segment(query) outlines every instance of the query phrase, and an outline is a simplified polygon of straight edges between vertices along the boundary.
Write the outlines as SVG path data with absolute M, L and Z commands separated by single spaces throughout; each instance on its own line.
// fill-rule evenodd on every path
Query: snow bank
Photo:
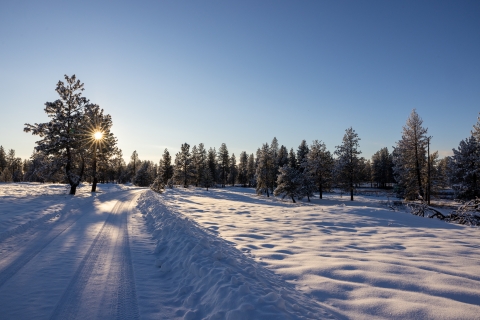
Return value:
M 280 277 L 246 256 L 228 242 L 218 237 L 213 233 L 200 227 L 194 222 L 181 214 L 165 200 L 165 196 L 147 190 L 139 199 L 138 206 L 157 242 L 155 252 L 157 259 L 155 263 L 162 278 L 168 285 L 168 295 L 162 297 L 161 302 L 170 314 L 187 319 L 300 319 L 304 318 L 319 319 L 334 318 L 324 308 L 307 296 L 295 290 L 294 285 L 288 283 Z
M 480 252 L 480 229 L 452 224 L 435 219 L 422 218 L 406 212 L 394 212 L 385 205 L 386 198 L 359 196 L 352 203 L 348 197 L 328 193 L 323 200 L 316 198 L 310 203 L 302 202 L 295 204 L 272 197 L 256 196 L 252 189 L 238 188 L 213 189 L 208 191 L 192 188 L 187 189 L 177 188 L 158 196 L 170 212 L 177 212 L 203 227 L 210 234 L 223 238 L 236 253 L 242 252 L 255 267 L 262 266 L 272 271 L 297 290 L 314 299 L 336 316 L 357 319 L 476 319 L 480 313 L 480 278 L 478 271 Z

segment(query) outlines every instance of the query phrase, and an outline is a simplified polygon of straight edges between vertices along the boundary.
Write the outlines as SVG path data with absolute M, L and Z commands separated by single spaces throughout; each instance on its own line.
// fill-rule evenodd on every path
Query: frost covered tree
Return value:
M 291 148 L 288 155 L 288 166 L 292 168 L 298 169 L 298 165 L 297 158 L 294 152 L 293 148 Z
M 44 163 L 46 161 L 43 153 L 34 150 L 31 156 L 26 169 L 24 171 L 24 181 L 35 182 L 45 182 L 46 180 L 44 172 L 41 171 L 46 167 Z
M 111 160 L 118 152 L 117 143 L 117 139 L 111 131 L 113 124 L 112 117 L 108 114 L 104 114 L 104 110 L 95 104 L 87 104 L 84 109 L 84 113 L 82 117 L 82 128 L 80 131 L 84 139 L 83 148 L 81 155 L 85 160 L 89 166 L 87 172 L 92 178 L 92 187 L 91 191 L 95 193 L 97 182 L 99 176 L 101 181 L 105 182 L 108 172 L 111 168 Z
M 238 167 L 238 174 L 237 178 L 239 183 L 244 187 L 246 187 L 248 180 L 247 172 L 248 164 L 248 157 L 246 152 L 242 151 L 240 155 Z
M 211 186 L 214 186 L 218 180 L 217 177 L 217 153 L 215 149 L 216 148 L 209 148 L 207 155 L 207 165 L 211 173 L 211 176 L 213 180 L 213 185 Z
M 313 176 L 308 172 L 307 172 L 304 167 L 304 171 L 303 173 L 299 172 L 301 183 L 298 200 L 299 199 L 303 199 L 301 198 L 307 197 L 308 202 L 310 202 L 310 198 L 314 196 L 314 192 L 317 190 Z
M 281 146 L 279 149 L 277 160 L 278 169 L 279 168 L 280 168 L 284 166 L 284 165 L 288 165 L 288 151 L 286 147 L 282 145 Z
M 194 182 L 195 186 L 203 185 L 202 184 L 202 180 L 204 176 L 205 167 L 207 166 L 207 152 L 205 148 L 203 143 L 199 143 L 198 149 L 195 145 L 192 149 L 192 163 L 194 178 Z
M 153 162 L 146 160 L 148 161 L 144 161 L 140 164 L 136 174 L 133 180 L 133 182 L 136 186 L 147 187 L 151 185 L 155 179 L 155 167 Z
M 225 143 L 222 143 L 222 144 L 219 149 L 218 154 L 218 162 L 220 179 L 222 187 L 225 187 L 227 180 L 230 166 L 229 165 L 229 153 L 227 147 Z
M 302 140 L 302 141 L 298 148 L 297 149 L 297 167 L 301 173 L 302 172 L 304 171 L 303 161 L 304 162 L 309 151 L 309 148 L 306 142 L 306 140 Z
M 159 163 L 159 175 L 164 185 L 166 185 L 169 180 L 173 177 L 173 172 L 174 172 L 173 168 L 172 161 L 170 154 L 167 148 L 165 148 L 161 159 Z
M 358 156 L 362 153 L 359 149 L 359 138 L 357 133 L 351 128 L 346 129 L 342 144 L 340 146 L 336 146 L 335 154 L 337 157 L 337 178 L 342 189 L 350 192 L 350 200 L 354 201 L 353 194 L 355 185 L 359 180 L 359 174 L 361 167 L 361 158 Z
M 393 161 L 392 156 L 389 152 L 387 147 L 385 147 L 376 152 L 372 157 L 371 165 L 372 177 L 373 181 L 377 184 L 377 187 L 386 188 L 389 183 L 395 182 L 393 175 Z
M 161 176 L 159 175 L 158 175 L 150 186 L 151 189 L 156 192 L 161 193 L 162 193 L 165 188 L 165 184 L 164 184 Z
M 37 135 L 42 139 L 36 142 L 36 150 L 41 151 L 50 156 L 52 156 L 52 160 L 64 168 L 66 177 L 70 186 L 70 194 L 74 195 L 84 173 L 85 164 L 82 160 L 79 153 L 83 143 L 81 133 L 82 118 L 85 106 L 90 102 L 82 95 L 84 84 L 77 80 L 75 74 L 71 77 L 65 76 L 66 83 L 59 81 L 55 90 L 59 94 L 60 98 L 53 102 L 49 102 L 45 103 L 45 111 L 50 119 L 50 121 L 45 123 L 25 124 L 24 132 L 30 132 L 34 135 Z
M 310 150 L 306 156 L 304 164 L 305 170 L 312 178 L 316 185 L 317 189 L 319 192 L 319 198 L 322 199 L 324 189 L 325 190 L 329 190 L 331 186 L 333 169 L 334 165 L 334 161 L 332 156 L 330 152 L 326 149 L 326 145 L 322 141 L 314 140 L 310 146 Z
M 176 155 L 175 162 L 174 175 L 174 179 L 178 182 L 182 183 L 184 188 L 188 188 L 188 182 L 191 178 L 193 174 L 192 175 L 191 161 L 190 146 L 187 142 L 181 145 L 181 150 Z
M 7 164 L 6 158 L 6 154 L 4 149 L 3 146 L 0 146 L 0 173 L 6 168 Z
M 236 160 L 235 154 L 233 152 L 232 155 L 229 160 L 228 180 L 231 185 L 234 186 L 236 181 L 236 178 L 238 174 L 238 170 Z
M 208 166 L 205 166 L 203 173 L 203 176 L 201 182 L 202 182 L 202 186 L 206 188 L 207 192 L 208 190 L 208 188 L 213 186 L 215 182 L 214 181 L 211 170 L 210 169 Z
M 480 115 L 477 119 L 477 123 L 474 126 L 472 132 L 471 130 L 472 135 L 476 140 L 480 142 Z
M 454 154 L 451 158 L 449 167 L 450 171 L 450 180 L 454 191 L 457 198 L 462 199 L 473 199 L 480 196 L 480 143 L 473 135 L 468 138 L 461 141 L 457 149 L 453 149 Z
M 296 203 L 295 198 L 301 197 L 304 195 L 304 191 L 302 189 L 303 176 L 298 170 L 287 165 L 285 165 L 279 169 L 279 174 L 277 180 L 277 186 L 274 192 L 274 196 L 282 195 L 282 200 L 286 197 L 291 198 L 294 203 Z
M 192 148 L 191 153 L 191 176 L 192 183 L 196 188 L 200 184 L 201 174 L 200 172 L 199 174 L 199 167 L 201 166 L 200 159 L 197 147 L 195 144 Z
M 427 146 L 428 140 L 427 133 L 427 129 L 422 126 L 423 122 L 414 108 L 407 120 L 406 124 L 403 128 L 402 139 L 397 142 L 393 152 L 394 175 L 398 185 L 398 195 L 410 200 L 416 199 L 419 195 L 423 199 L 425 198 L 424 185 L 427 162 Z
M 276 137 L 274 137 L 270 145 L 270 150 L 272 158 L 273 163 L 273 167 L 270 174 L 271 174 L 270 180 L 272 181 L 272 193 L 276 185 L 277 176 L 279 171 L 279 161 L 278 157 L 279 153 L 279 148 L 278 141 Z
M 270 147 L 266 142 L 259 151 L 257 156 L 258 160 L 258 164 L 256 170 L 256 181 L 257 179 L 256 192 L 259 194 L 267 193 L 266 194 L 268 198 L 270 195 L 269 189 L 273 188 L 273 181 L 271 180 L 273 176 L 272 172 L 274 169 L 274 163 Z
M 138 168 L 138 164 L 140 161 L 138 154 L 136 150 L 134 150 L 130 158 L 131 159 L 132 169 L 133 169 L 132 176 L 135 176 Z
M 255 175 L 256 171 L 255 162 L 255 158 L 253 153 L 251 154 L 250 154 L 248 158 L 247 169 L 247 177 L 248 185 L 249 187 L 253 187 L 256 186 L 256 182 Z

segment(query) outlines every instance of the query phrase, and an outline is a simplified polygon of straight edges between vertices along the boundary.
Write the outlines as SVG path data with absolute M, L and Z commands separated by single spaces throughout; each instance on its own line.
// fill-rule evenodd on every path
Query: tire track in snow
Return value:
M 73 213 L 67 215 L 66 217 L 60 215 L 60 219 L 64 218 L 64 221 L 59 220 L 55 221 L 60 224 L 51 228 L 43 224 L 38 224 L 34 227 L 23 230 L 28 231 L 31 234 L 38 232 L 37 228 L 44 229 L 32 238 L 29 242 L 28 251 L 21 254 L 11 263 L 2 270 L 0 272 L 0 287 L 12 277 L 24 266 L 36 256 L 54 240 L 86 214 L 86 211 L 77 216 Z M 16 245 L 13 245 L 14 249 L 11 249 L 9 253 L 3 255 L 3 259 L 9 256 L 13 253 L 16 253 L 15 247 L 21 245 L 22 247 L 26 245 L 20 241 L 17 241 Z M 8 240 L 17 240 L 9 236 Z M 20 237 L 26 235 L 23 233 L 19 234 Z M 2 242 L 1 245 L 6 244 Z M 69 206 L 74 206 L 75 204 Z
M 136 197 L 130 195 L 118 201 L 91 245 L 57 305 L 51 317 L 52 319 L 97 318 L 135 319 L 139 317 L 134 279 L 129 243 L 127 223 L 127 213 Z M 105 292 L 95 294 L 100 294 L 97 307 L 90 305 L 88 299 L 94 292 L 95 276 L 101 277 L 105 273 L 109 274 L 102 288 Z

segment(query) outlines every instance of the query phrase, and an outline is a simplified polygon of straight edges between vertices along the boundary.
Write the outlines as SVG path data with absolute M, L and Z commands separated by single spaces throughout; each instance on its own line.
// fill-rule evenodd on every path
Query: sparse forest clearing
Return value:
M 323 199 L 313 198 L 311 203 L 300 201 L 296 204 L 273 197 L 259 196 L 250 188 L 217 188 L 207 191 L 193 187 L 168 189 L 162 194 L 143 189 L 114 185 L 100 185 L 98 194 L 90 194 L 88 186 L 80 187 L 76 197 L 65 195 L 69 190 L 63 186 L 47 184 L 0 184 L 0 302 L 3 316 L 10 318 L 62 318 L 66 313 L 78 318 L 87 317 L 156 319 L 275 318 L 334 318 L 377 319 L 386 318 L 475 319 L 480 312 L 480 279 L 478 272 L 480 245 L 479 229 L 416 216 L 404 211 L 393 211 L 384 204 L 388 198 L 356 195 L 353 203 L 346 194 L 324 193 Z

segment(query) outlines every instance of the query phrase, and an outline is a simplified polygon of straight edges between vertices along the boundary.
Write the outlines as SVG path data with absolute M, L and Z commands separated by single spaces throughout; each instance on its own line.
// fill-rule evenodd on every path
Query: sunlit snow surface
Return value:
M 230 188 L 209 190 L 174 188 L 161 194 L 118 185 L 100 185 L 97 195 L 91 195 L 89 185 L 81 186 L 73 198 L 67 195 L 69 189 L 64 185 L 38 184 L 2 184 L 0 188 L 0 242 L 6 251 L 32 242 L 37 231 L 46 232 L 65 219 L 86 214 L 65 232 L 65 236 L 75 235 L 66 243 L 62 244 L 63 234 L 44 248 L 10 279 L 6 274 L 1 290 L 0 319 L 7 306 L 12 314 L 33 314 L 39 318 L 47 318 L 51 315 L 74 271 L 72 267 L 81 260 L 106 219 L 121 198 L 136 195 L 128 215 L 131 255 L 140 319 L 320 319 L 324 318 L 387 319 L 477 319 L 480 312 L 480 229 L 414 216 L 405 212 L 394 212 L 385 205 L 386 198 L 356 197 L 354 202 L 334 194 L 327 194 L 325 199 L 295 204 L 276 198 L 255 195 L 252 189 Z M 23 287 L 12 287 L 13 283 L 21 282 L 21 276 L 28 276 Z M 68 255 L 61 253 L 66 250 L 73 251 Z M 9 259 L 0 259 L 0 266 Z M 26 241 L 14 244 L 14 239 Z M 26 254 L 34 252 L 26 247 Z M 17 309 L 22 305 L 31 309 Z
M 211 271 L 211 265 L 198 257 L 211 255 L 225 247 L 224 239 L 244 254 L 245 260 L 228 258 L 215 262 L 221 271 L 223 263 L 232 264 L 234 271 L 238 261 L 256 270 L 261 266 L 281 277 L 277 279 L 262 271 L 249 277 L 248 272 L 241 277 L 240 283 L 249 283 L 253 278 L 261 283 L 264 276 L 267 280 L 265 287 L 275 290 L 282 286 L 282 281 L 294 285 L 294 289 L 311 299 L 337 317 L 361 319 L 389 318 L 406 319 L 478 319 L 480 312 L 480 229 L 450 224 L 438 220 L 418 217 L 405 212 L 394 212 L 381 203 L 386 199 L 371 197 L 357 197 L 353 203 L 346 196 L 327 194 L 326 198 L 293 204 L 288 201 L 255 195 L 251 189 L 235 188 L 205 190 L 177 188 L 160 195 L 149 192 L 140 197 L 139 204 L 143 213 L 150 212 L 150 224 L 157 223 L 154 235 L 159 241 L 157 252 L 159 264 L 165 263 L 177 273 L 191 274 L 191 280 L 201 283 L 203 277 L 206 287 L 227 285 L 228 275 L 219 273 L 216 282 L 206 274 Z M 194 250 L 195 256 L 185 254 L 193 244 L 168 234 L 188 230 L 200 231 L 180 222 L 182 217 L 192 219 L 216 238 L 198 234 L 193 238 L 206 239 Z M 202 293 L 203 297 L 194 297 L 191 303 L 201 303 L 208 291 L 197 289 L 200 284 L 183 281 L 182 286 Z M 290 307 L 294 295 L 291 288 L 285 286 L 285 304 L 293 316 L 295 309 Z M 180 262 L 176 254 L 197 262 L 195 266 Z M 259 308 L 249 298 L 244 298 L 251 308 Z M 154 223 L 152 216 L 158 218 Z

